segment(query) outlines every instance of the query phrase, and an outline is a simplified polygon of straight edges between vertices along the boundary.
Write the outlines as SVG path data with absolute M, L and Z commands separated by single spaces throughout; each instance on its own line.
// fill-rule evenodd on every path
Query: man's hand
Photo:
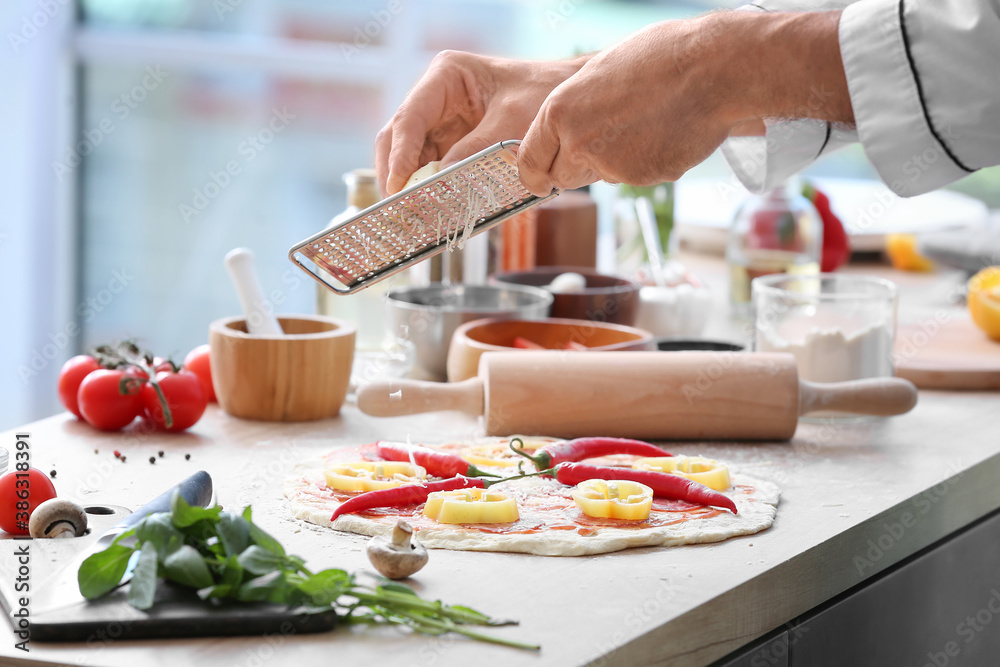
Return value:
M 417 168 L 431 161 L 442 160 L 444 166 L 460 160 L 502 140 L 522 138 L 546 97 L 558 85 L 580 69 L 587 57 L 570 61 L 530 62 L 486 57 L 446 50 L 436 56 L 426 74 L 409 94 L 392 119 L 376 136 L 376 168 L 379 188 L 384 196 L 398 192 Z
M 763 117 L 807 117 L 848 122 L 853 119 L 837 41 L 838 13 L 785 14 L 722 12 L 687 21 L 671 21 L 650 26 L 594 57 L 549 95 L 526 134 L 518 154 L 521 181 L 533 193 L 542 197 L 554 188 L 575 188 L 600 180 L 646 186 L 676 179 L 709 156 L 728 136 L 761 132 Z M 811 92 L 820 84 L 830 95 L 818 97 Z

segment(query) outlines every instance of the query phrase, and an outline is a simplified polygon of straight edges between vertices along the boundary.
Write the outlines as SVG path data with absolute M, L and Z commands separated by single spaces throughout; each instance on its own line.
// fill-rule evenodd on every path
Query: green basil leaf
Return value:
M 305 597 L 295 586 L 290 586 L 286 580 L 284 573 L 276 570 L 268 574 L 252 579 L 240 586 L 235 595 L 236 599 L 243 601 L 264 601 L 281 604 L 297 605 L 302 603 Z
M 252 521 L 252 510 L 251 506 L 247 506 L 243 511 L 242 516 L 250 525 L 250 539 L 251 543 L 262 547 L 276 554 L 285 555 L 285 551 L 282 545 L 269 534 Z
M 149 609 L 153 605 L 157 584 L 157 556 L 158 550 L 152 542 L 145 542 L 142 546 L 129 586 L 128 601 L 134 607 L 141 610 Z
M 283 560 L 283 568 L 291 572 L 298 572 L 304 569 L 305 561 L 300 557 L 293 555 L 286 555 Z
M 279 569 L 285 564 L 285 557 L 268 550 L 262 546 L 252 545 L 238 555 L 238 563 L 245 570 L 255 575 L 264 575 Z
M 309 597 L 310 603 L 319 606 L 325 606 L 333 603 L 342 595 L 349 591 L 353 583 L 353 577 L 343 570 L 335 569 L 328 569 L 317 573 L 298 584 L 297 588 Z
M 221 541 L 216 535 L 213 535 L 205 541 L 204 546 L 207 551 L 219 559 L 222 560 L 226 559 L 228 555 L 224 546 Z
M 96 599 L 106 594 L 117 586 L 125 572 L 129 560 L 135 549 L 118 544 L 113 544 L 106 549 L 93 554 L 83 561 L 78 572 L 78 584 L 80 592 L 86 599 Z
M 199 521 L 206 520 L 212 523 L 217 522 L 221 511 L 221 506 L 216 506 L 209 508 L 198 507 L 189 505 L 180 494 L 179 490 L 175 490 L 171 499 L 171 517 L 173 524 L 176 528 L 184 528 L 193 525 Z
M 285 551 L 281 544 L 274 538 L 256 524 L 250 523 L 250 538 L 252 543 L 265 549 L 275 554 L 285 556 Z
M 210 586 L 215 583 L 211 573 L 202 556 L 195 547 L 185 544 L 168 556 L 163 562 L 164 575 L 170 580 L 189 587 L 199 589 Z
M 143 519 L 136 525 L 115 537 L 111 545 L 115 545 L 122 541 L 135 535 L 137 527 L 142 523 Z
M 212 586 L 200 589 L 196 592 L 201 600 L 206 600 L 210 598 L 220 598 L 232 596 L 236 588 L 229 584 L 217 584 Z
M 219 517 L 219 522 L 215 525 L 218 536 L 224 547 L 226 556 L 238 555 L 245 550 L 250 542 L 250 522 L 243 517 L 222 511 Z
M 150 543 L 155 549 L 161 560 L 180 547 L 184 542 L 184 536 L 178 529 L 173 526 L 170 514 L 165 512 L 148 515 L 141 523 L 136 526 L 136 537 L 143 544 Z
M 230 585 L 236 588 L 242 583 L 244 575 L 244 570 L 238 561 L 238 556 L 235 555 L 228 558 L 222 567 L 221 578 L 221 584 L 225 584 Z

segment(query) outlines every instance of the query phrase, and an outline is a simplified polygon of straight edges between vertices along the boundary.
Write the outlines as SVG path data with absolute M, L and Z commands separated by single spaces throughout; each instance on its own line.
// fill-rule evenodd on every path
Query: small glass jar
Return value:
M 754 323 L 754 350 L 762 352 L 786 352 L 795 355 L 800 379 L 817 382 L 836 382 L 878 377 L 889 377 L 894 374 L 893 351 L 896 324 L 897 288 L 891 281 L 875 277 L 830 273 L 812 276 L 774 275 L 755 278 L 752 283 Z
M 653 186 L 639 186 L 621 185 L 613 213 L 617 239 L 616 264 L 618 271 L 621 275 L 631 275 L 644 272 L 649 277 L 652 285 L 651 267 L 655 266 L 656 260 L 649 257 L 649 250 L 643 236 L 636 207 L 638 199 L 644 198 L 648 200 L 652 208 L 660 244 L 660 253 L 664 262 L 670 262 L 677 252 L 678 246 L 677 236 L 673 234 L 675 209 L 674 204 L 674 185 L 671 181 Z
M 760 276 L 785 273 L 800 275 L 818 275 L 822 249 L 823 230 L 822 221 L 814 206 L 803 196 L 797 178 L 762 195 L 749 197 L 739 209 L 732 223 L 727 248 L 727 260 L 730 271 L 730 294 L 734 312 L 741 317 L 749 314 L 751 297 L 750 282 Z

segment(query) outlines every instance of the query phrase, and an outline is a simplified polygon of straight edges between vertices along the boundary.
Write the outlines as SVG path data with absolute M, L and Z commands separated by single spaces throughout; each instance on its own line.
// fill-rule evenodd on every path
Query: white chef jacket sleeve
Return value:
M 772 189 L 819 158 L 858 140 L 855 129 L 834 125 L 824 121 L 802 118 L 798 119 L 765 119 L 766 136 L 731 137 L 722 144 L 721 151 L 737 177 L 749 191 L 759 193 Z M 819 2 L 807 0 L 758 0 L 751 4 L 741 7 L 739 11 L 827 11 L 843 9 L 853 0 Z M 815 87 L 805 104 L 821 104 L 827 91 L 821 85 Z
M 839 30 L 840 47 L 857 128 L 856 132 L 809 120 L 767 121 L 766 137 L 733 137 L 723 144 L 723 153 L 743 184 L 756 193 L 776 185 L 820 156 L 858 139 L 882 180 L 898 195 L 907 196 L 924 193 L 954 181 L 980 168 L 1000 163 L 1000 45 L 1000 3 L 994 0 L 862 0 L 857 2 L 811 3 L 763 0 L 748 8 L 759 11 L 827 10 L 844 7 Z

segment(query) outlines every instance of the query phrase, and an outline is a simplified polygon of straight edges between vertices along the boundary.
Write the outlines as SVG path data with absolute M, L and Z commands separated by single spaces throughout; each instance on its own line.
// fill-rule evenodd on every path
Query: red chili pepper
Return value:
M 374 508 L 391 507 L 420 504 L 426 501 L 430 493 L 440 491 L 447 491 L 465 488 L 486 488 L 487 484 L 484 480 L 460 476 L 449 479 L 421 484 L 407 485 L 386 489 L 365 492 L 349 499 L 336 508 L 331 518 L 332 522 L 344 514 L 351 514 Z
M 401 461 L 408 462 L 412 460 L 415 464 L 425 468 L 428 474 L 439 477 L 451 478 L 461 474 L 470 477 L 496 477 L 500 476 L 485 472 L 456 455 L 436 451 L 425 447 L 379 441 L 375 444 L 376 451 L 383 459 L 391 461 Z
M 820 215 L 823 225 L 823 236 L 821 266 L 821 272 L 831 272 L 840 266 L 848 262 L 851 254 L 850 241 L 842 222 L 832 209 L 828 196 L 813 185 L 808 183 L 803 186 L 803 195 L 812 202 Z
M 513 446 L 514 440 L 523 444 L 519 437 L 511 440 L 510 449 L 532 461 L 538 470 L 546 470 L 564 462 L 574 462 L 589 458 L 619 454 L 624 454 L 651 457 L 664 457 L 672 455 L 647 442 L 622 438 L 600 437 L 585 437 L 545 446 L 532 455 Z
M 579 463 L 563 463 L 555 468 L 557 480 L 564 484 L 573 486 L 589 479 L 618 480 L 626 480 L 641 483 L 652 488 L 655 496 L 724 508 L 736 514 L 738 509 L 732 499 L 701 484 L 677 475 L 654 471 L 647 471 L 622 468 L 593 466 Z

